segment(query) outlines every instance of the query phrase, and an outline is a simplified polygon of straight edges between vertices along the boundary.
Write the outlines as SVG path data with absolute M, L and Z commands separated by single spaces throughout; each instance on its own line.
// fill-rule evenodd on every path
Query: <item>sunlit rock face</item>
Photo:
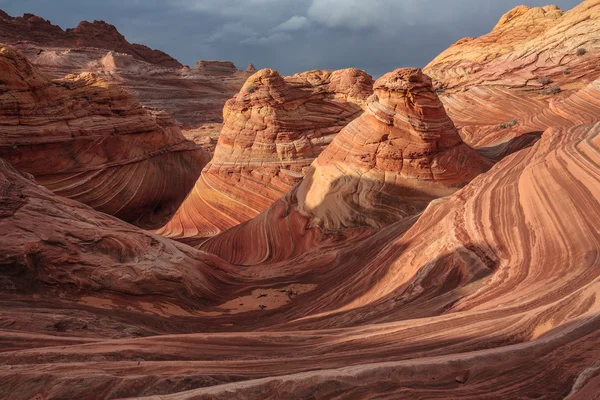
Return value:
M 485 153 L 499 160 L 508 148 L 515 149 L 531 144 L 547 128 L 553 126 L 570 126 L 570 118 L 548 118 L 554 108 L 568 98 L 575 99 L 579 90 L 586 98 L 587 87 L 600 77 L 597 61 L 600 50 L 600 3 L 595 0 L 587 0 L 571 10 L 564 12 L 554 6 L 535 8 L 520 6 L 505 14 L 491 32 L 478 38 L 463 39 L 435 58 L 424 70 L 434 79 L 436 88 L 450 116 L 458 127 L 463 140 L 472 146 L 485 149 Z M 577 107 L 569 109 L 574 113 L 572 122 L 589 120 L 580 118 L 582 111 Z M 584 110 L 590 108 L 582 104 Z
M 256 216 L 289 190 L 294 185 L 303 179 L 306 168 L 329 144 L 342 128 L 361 114 L 372 91 L 373 80 L 365 72 L 354 69 L 334 71 L 312 71 L 285 78 L 272 69 L 264 69 L 251 76 L 237 95 L 226 103 L 224 111 L 224 125 L 212 160 L 204 170 L 194 189 L 168 225 L 157 232 L 173 238 L 199 238 L 211 236 Z
M 60 195 L 74 199 L 107 213 L 146 228 L 158 227 L 167 221 L 192 187 L 208 157 L 203 150 L 185 138 L 164 112 L 147 110 L 137 103 L 125 90 L 110 84 L 93 74 L 70 75 L 61 80 L 51 81 L 12 47 L 1 46 L 0 54 L 0 156 L 20 170 L 32 174 L 38 182 Z

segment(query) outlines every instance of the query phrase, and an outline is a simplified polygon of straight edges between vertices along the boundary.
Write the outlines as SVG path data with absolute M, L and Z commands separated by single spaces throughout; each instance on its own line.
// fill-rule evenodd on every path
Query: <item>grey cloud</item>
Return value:
M 219 27 L 207 38 L 207 42 L 213 42 L 230 39 L 237 40 L 241 38 L 248 37 L 253 37 L 257 35 L 257 33 L 255 30 L 244 25 L 240 22 L 230 22 L 232 23 L 227 23 Z
M 266 45 L 276 43 L 281 43 L 290 41 L 294 38 L 289 34 L 284 32 L 279 32 L 268 35 L 269 36 L 255 37 L 249 38 L 241 41 L 242 44 L 262 45 Z

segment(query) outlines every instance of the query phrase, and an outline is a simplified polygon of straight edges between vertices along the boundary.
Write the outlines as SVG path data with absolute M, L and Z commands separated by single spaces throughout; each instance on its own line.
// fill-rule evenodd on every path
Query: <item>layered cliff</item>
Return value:
M 496 151 L 505 147 L 518 148 L 529 143 L 544 130 L 550 126 L 561 125 L 561 119 L 537 119 L 536 115 L 545 114 L 557 104 L 568 99 L 600 77 L 596 61 L 600 47 L 600 3 L 596 0 L 587 0 L 571 10 L 564 12 L 554 6 L 540 8 L 518 7 L 505 14 L 494 29 L 488 34 L 478 38 L 463 39 L 438 56 L 424 70 L 435 79 L 436 88 L 450 115 L 461 131 L 461 135 L 468 144 L 479 147 L 496 147 Z M 531 122 L 536 120 L 541 123 L 522 125 L 525 120 Z M 503 149 L 495 157 L 502 157 Z
M 116 27 L 103 21 L 96 21 L 92 22 L 82 21 L 77 27 L 63 31 L 63 29 L 47 20 L 32 14 L 25 14 L 21 17 L 12 17 L 0 9 L 0 42 L 8 44 L 29 43 L 47 47 L 88 48 L 99 48 L 129 54 L 138 59 L 161 66 L 178 68 L 183 67 L 179 62 L 164 52 L 152 49 L 140 44 L 132 44 L 127 41 L 124 36 L 117 31 Z
M 564 12 L 555 6 L 530 8 L 525 6 L 519 6 L 505 14 L 494 29 L 488 34 L 478 38 L 464 38 L 442 53 L 425 67 L 425 71 L 446 90 L 464 89 L 472 86 L 487 85 L 499 85 L 507 87 L 537 89 L 551 82 L 559 86 L 572 82 L 593 80 L 600 75 L 600 71 L 596 69 L 596 60 L 600 51 L 600 3 L 596 0 L 586 0 L 571 10 Z
M 214 235 L 258 215 L 303 178 L 306 167 L 325 149 L 340 130 L 362 113 L 372 89 L 372 78 L 364 72 L 354 69 L 334 71 L 312 71 L 284 78 L 274 70 L 264 69 L 251 76 L 237 95 L 226 103 L 224 110 L 224 123 L 213 158 L 203 171 L 193 190 L 168 225 L 158 231 L 165 236 L 180 238 L 200 238 Z
M 193 143 L 185 139 L 179 130 L 165 113 L 143 109 L 125 90 L 109 84 L 93 74 L 72 75 L 57 81 L 49 80 L 12 47 L 0 46 L 0 156 L 17 168 L 35 176 L 36 180 L 59 195 L 71 198 L 135 224 L 149 228 L 161 226 L 171 216 L 191 188 L 208 159 L 207 155 Z
M 212 152 L 215 144 L 212 140 L 218 133 L 222 119 L 222 108 L 226 101 L 238 92 L 252 71 L 240 71 L 230 62 L 199 61 L 195 68 L 185 67 L 165 53 L 136 44 L 129 44 L 114 26 L 102 21 L 89 22 L 83 21 L 76 28 L 65 31 L 40 17 L 30 14 L 13 18 L 0 11 L 0 42 L 13 45 L 23 52 L 29 61 L 51 78 L 61 78 L 67 74 L 92 72 L 111 82 L 128 90 L 138 102 L 148 107 L 165 110 L 180 127 L 189 131 L 189 136 Z

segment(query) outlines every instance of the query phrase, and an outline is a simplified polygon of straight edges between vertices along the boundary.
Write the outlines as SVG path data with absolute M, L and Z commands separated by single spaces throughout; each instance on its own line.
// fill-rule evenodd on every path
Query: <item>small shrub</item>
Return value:
M 550 95 L 557 94 L 561 92 L 561 88 L 560 87 L 555 85 L 555 86 L 550 87 L 543 90 L 541 92 L 542 95 Z
M 576 53 L 578 56 L 582 56 L 586 54 L 587 52 L 588 51 L 584 48 L 579 48 Z
M 570 71 L 568 70 L 564 70 L 563 73 L 563 75 L 569 75 L 570 73 Z
M 256 91 L 258 89 L 254 86 L 248 86 L 246 89 L 246 90 L 248 93 L 252 93 Z
M 542 85 L 546 85 L 550 83 L 551 81 L 549 77 L 543 76 L 538 78 L 538 82 L 542 84 Z
M 517 125 L 517 124 L 519 120 L 518 119 L 514 119 L 506 123 L 500 124 L 499 127 L 501 129 L 506 129 L 514 126 Z
M 444 93 L 445 89 L 443 87 L 439 86 L 437 87 L 435 87 L 435 92 L 436 94 L 440 94 Z

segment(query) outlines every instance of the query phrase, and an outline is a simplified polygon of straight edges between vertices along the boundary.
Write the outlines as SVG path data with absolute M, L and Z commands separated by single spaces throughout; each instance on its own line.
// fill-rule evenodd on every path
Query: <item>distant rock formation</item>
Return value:
M 179 62 L 164 52 L 157 50 L 153 50 L 143 45 L 130 43 L 117 31 L 116 27 L 103 21 L 97 21 L 91 22 L 83 21 L 75 28 L 64 31 L 57 25 L 52 25 L 51 22 L 32 14 L 25 14 L 21 17 L 12 17 L 0 9 L 0 42 L 8 44 L 16 44 L 20 42 L 30 42 L 41 46 L 79 48 L 92 47 L 106 49 L 131 55 L 138 59 L 161 66 L 178 68 L 183 67 Z
M 22 17 L 13 18 L 4 13 L 0 13 L 0 43 L 12 44 L 24 53 L 29 61 L 51 78 L 60 78 L 73 73 L 94 72 L 104 79 L 127 89 L 138 102 L 148 107 L 165 110 L 180 127 L 188 132 L 183 132 L 212 153 L 222 120 L 222 110 L 225 102 L 236 94 L 252 72 L 238 71 L 231 62 L 199 62 L 200 67 L 187 68 L 164 53 L 148 49 L 144 46 L 128 43 L 115 27 L 102 21 L 80 23 L 76 28 L 65 31 L 42 18 L 29 14 Z
M 208 159 L 207 155 L 193 143 L 187 140 L 164 112 L 144 109 L 124 90 L 105 81 L 90 73 L 68 76 L 61 80 L 51 81 L 27 61 L 16 49 L 0 45 L 0 129 L 3 134 L 0 140 L 0 156 L 8 161 L 16 168 L 33 175 L 37 181 L 58 194 L 85 203 L 99 210 L 146 228 L 159 227 L 168 220 L 191 188 Z
M 341 129 L 361 114 L 372 89 L 373 80 L 365 72 L 354 69 L 334 71 L 312 71 L 285 78 L 272 69 L 264 69 L 251 76 L 236 97 L 226 103 L 224 111 L 224 124 L 212 161 L 204 170 L 194 189 L 168 225 L 158 231 L 164 235 L 177 238 L 199 238 L 211 236 L 247 220 L 262 212 L 303 178 L 305 169 L 322 152 Z

